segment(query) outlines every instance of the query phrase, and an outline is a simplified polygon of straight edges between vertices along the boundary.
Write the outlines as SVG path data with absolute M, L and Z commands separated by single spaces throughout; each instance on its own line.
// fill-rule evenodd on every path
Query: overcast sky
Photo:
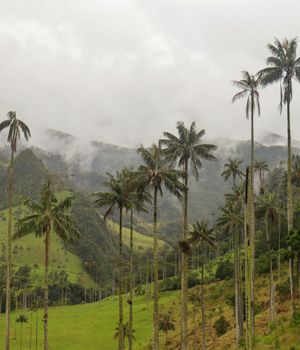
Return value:
M 174 131 L 177 119 L 189 122 L 195 119 L 199 128 L 206 128 L 208 137 L 248 138 L 249 124 L 245 117 L 245 101 L 231 105 L 231 99 L 236 90 L 231 84 L 231 80 L 240 78 L 240 71 L 246 69 L 254 73 L 264 66 L 267 53 L 266 46 L 275 36 L 279 38 L 300 36 L 300 0 L 84 0 L 0 0 L 1 9 L 0 22 L 0 112 L 3 120 L 8 110 L 15 110 L 31 127 L 36 138 L 39 129 L 44 127 L 57 129 L 87 138 L 128 146 L 134 146 L 140 143 L 148 144 L 159 138 L 163 130 Z M 256 125 L 258 132 L 268 130 L 285 135 L 285 117 L 278 114 L 279 87 L 275 86 L 261 92 L 262 114 Z M 292 110 L 293 136 L 300 139 L 300 88 L 295 86 Z M 298 53 L 300 57 L 300 42 Z

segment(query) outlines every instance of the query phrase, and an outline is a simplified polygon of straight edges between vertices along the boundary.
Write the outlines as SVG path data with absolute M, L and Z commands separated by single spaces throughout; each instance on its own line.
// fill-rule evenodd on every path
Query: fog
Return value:
M 140 143 L 149 144 L 158 139 L 164 130 L 175 131 L 176 120 L 190 121 L 196 120 L 198 127 L 207 129 L 207 138 L 220 138 L 249 139 L 249 122 L 245 117 L 245 102 L 241 101 L 233 105 L 230 100 L 236 91 L 230 81 L 240 78 L 240 71 L 246 69 L 254 73 L 264 66 L 267 53 L 266 44 L 276 38 L 299 36 L 300 31 L 299 17 L 300 5 L 299 1 L 218 0 L 154 0 L 148 1 L 138 0 L 82 1 L 76 0 L 44 1 L 32 0 L 1 0 L 0 37 L 0 80 L 2 86 L 0 96 L 0 113 L 3 120 L 8 110 L 16 110 L 18 114 L 31 127 L 34 139 L 42 139 L 41 130 L 48 128 L 61 130 L 86 140 L 92 139 L 135 148 Z M 286 127 L 285 115 L 279 116 L 279 86 L 261 91 L 262 116 L 256 120 L 257 135 L 269 131 L 285 135 Z M 293 136 L 300 139 L 300 87 L 295 84 L 292 110 Z

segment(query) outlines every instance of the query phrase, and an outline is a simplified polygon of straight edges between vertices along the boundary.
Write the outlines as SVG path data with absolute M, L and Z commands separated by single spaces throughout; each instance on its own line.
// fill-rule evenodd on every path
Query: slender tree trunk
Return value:
M 49 345 L 48 344 L 48 310 L 49 302 L 48 298 L 49 290 L 48 269 L 49 265 L 49 258 L 50 240 L 50 236 L 51 226 L 49 226 L 46 232 L 45 243 L 45 279 L 44 284 L 45 282 L 44 291 L 44 350 L 48 350 Z
M 300 252 L 298 252 L 297 255 L 297 269 L 298 285 L 298 297 L 300 301 Z
M 154 209 L 153 216 L 154 221 L 153 240 L 153 300 L 154 304 L 153 309 L 153 350 L 159 350 L 159 298 L 158 275 L 158 244 L 157 221 L 157 214 L 158 210 L 157 205 L 157 188 L 154 188 L 154 195 L 153 201 Z
M 182 258 L 181 281 L 181 350 L 187 350 L 188 344 L 188 331 L 187 327 L 188 317 L 188 261 L 188 256 L 183 250 L 181 254 Z M 184 176 L 184 183 L 187 189 L 183 193 L 182 211 L 183 227 L 182 239 L 185 241 L 187 239 L 188 231 L 188 160 L 186 160 L 184 166 L 185 175 Z
M 255 334 L 255 222 L 254 199 L 254 96 L 252 92 L 251 101 L 251 152 L 250 175 L 250 194 L 249 203 L 250 219 L 249 226 L 250 230 L 251 264 L 251 279 L 250 283 L 251 287 L 251 292 L 250 296 L 251 300 L 251 313 L 250 317 L 251 327 L 251 342 L 255 341 L 254 340 Z
M 30 350 L 32 349 L 32 329 L 33 315 L 31 310 L 30 319 L 30 339 L 29 346 Z
M 202 326 L 202 350 L 206 350 L 206 329 L 205 310 L 204 291 L 204 245 L 202 242 L 202 252 L 201 271 L 201 308 Z
M 270 309 L 270 322 L 274 322 L 275 320 L 275 301 L 274 288 L 272 259 L 271 252 L 271 248 L 269 232 L 268 224 L 268 220 L 269 219 L 265 218 L 265 223 L 266 235 L 267 245 L 269 264 L 270 271 L 269 278 L 270 278 L 269 283 L 269 289 Z
M 193 346 L 193 350 L 197 350 L 197 314 L 195 309 L 194 312 L 194 333 Z
M 123 317 L 123 275 L 123 267 L 122 236 L 122 227 L 123 213 L 123 209 L 124 208 L 120 207 L 119 212 L 119 282 L 118 280 L 119 286 L 119 344 L 118 346 L 119 350 L 124 350 L 124 336 Z
M 288 234 L 293 230 L 293 201 L 292 194 L 291 171 L 292 156 L 291 151 L 291 137 L 290 114 L 290 100 L 287 103 L 287 137 L 288 141 L 287 170 L 287 214 Z M 294 283 L 293 266 L 292 258 L 290 258 L 289 261 L 290 288 L 291 301 L 292 309 L 292 316 L 294 319 L 295 313 L 295 306 L 294 287 Z M 289 250 L 291 250 L 290 248 L 289 246 Z
M 38 310 L 37 308 L 36 315 L 36 327 L 35 327 L 36 329 L 35 336 L 36 334 L 35 339 L 35 350 L 38 350 Z
M 280 283 L 281 279 L 281 221 L 279 217 L 278 226 L 278 283 Z
M 130 278 L 129 285 L 130 289 L 129 294 L 129 333 L 128 342 L 129 350 L 132 350 L 132 345 L 133 337 L 132 339 L 133 331 L 132 333 L 133 327 L 133 209 L 131 209 L 130 214 Z
M 6 254 L 6 309 L 5 332 L 5 350 L 10 350 L 10 323 L 11 301 L 11 263 L 12 265 L 11 258 L 11 244 L 12 222 L 12 212 L 13 190 L 13 171 L 14 153 L 15 152 L 11 151 L 11 158 L 9 167 L 8 182 L 8 223 L 7 239 Z
M 236 334 L 236 341 L 237 345 L 238 345 L 243 335 L 243 325 L 241 321 L 241 302 L 240 300 L 242 297 L 240 293 L 241 290 L 240 285 L 240 268 L 239 247 L 239 236 L 238 231 L 236 227 L 234 227 L 234 258 L 235 280 L 235 312 Z
M 20 349 L 22 350 L 23 348 L 23 322 L 21 322 L 21 328 L 20 343 Z

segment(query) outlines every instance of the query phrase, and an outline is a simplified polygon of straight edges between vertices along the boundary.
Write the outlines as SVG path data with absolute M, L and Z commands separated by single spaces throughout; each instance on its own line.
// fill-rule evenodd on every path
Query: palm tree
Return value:
M 202 350 L 206 350 L 206 328 L 205 313 L 204 290 L 204 253 L 205 247 L 211 247 L 215 248 L 214 237 L 213 235 L 214 231 L 213 229 L 209 229 L 208 224 L 205 220 L 201 222 L 196 222 L 196 224 L 193 224 L 193 230 L 190 234 L 188 241 L 192 246 L 200 245 L 201 249 L 201 254 L 202 258 L 201 265 L 201 306 L 202 324 Z
M 270 322 L 275 322 L 275 296 L 274 285 L 273 270 L 273 266 L 271 250 L 271 238 L 269 230 L 269 225 L 279 221 L 282 214 L 283 214 L 280 205 L 279 200 L 277 195 L 273 193 L 268 193 L 259 199 L 257 207 L 258 216 L 263 217 L 265 226 L 266 238 L 268 255 L 270 272 L 269 292 L 270 304 Z
M 224 208 L 221 208 L 222 215 L 218 220 L 217 225 L 224 230 L 224 233 L 228 233 L 232 235 L 234 240 L 234 259 L 235 281 L 235 310 L 236 332 L 236 340 L 238 344 L 243 336 L 243 305 L 241 269 L 240 268 L 241 264 L 240 251 L 240 240 L 241 242 L 240 232 L 243 226 L 242 201 L 242 194 L 243 196 L 242 188 L 235 188 L 233 193 L 225 196 L 226 200 L 226 204 Z
M 297 58 L 297 38 L 290 39 L 292 40 L 285 39 L 281 42 L 276 38 L 273 44 L 268 43 L 267 47 L 271 55 L 265 60 L 268 66 L 260 71 L 261 75 L 261 85 L 265 87 L 274 83 L 280 82 L 280 112 L 282 112 L 283 105 L 286 105 L 287 109 L 287 212 L 288 232 L 293 231 L 293 206 L 291 172 L 292 164 L 291 136 L 290 107 L 293 95 L 293 80 L 300 82 L 300 57 Z M 289 262 L 290 286 L 292 310 L 292 315 L 294 318 L 295 312 L 294 282 L 292 259 L 290 259 Z
M 292 156 L 292 163 L 291 180 L 292 184 L 299 188 L 300 186 L 300 157 L 298 154 Z
M 135 330 L 133 329 L 130 330 L 129 327 L 129 323 L 127 322 L 123 325 L 122 329 L 123 329 L 122 333 L 124 337 L 124 344 L 127 337 L 129 343 L 131 340 L 131 342 L 135 341 L 135 335 L 134 337 Z M 115 331 L 114 338 L 117 339 L 119 338 L 120 330 L 119 324 L 115 329 Z
M 247 215 L 249 231 L 250 251 L 247 255 L 252 260 L 248 262 L 248 269 L 247 273 L 249 273 L 250 289 L 249 302 L 250 306 L 249 315 L 250 315 L 248 333 L 250 341 L 250 346 L 252 349 L 253 343 L 253 338 L 255 333 L 254 322 L 254 303 L 255 295 L 254 297 L 255 261 L 255 224 L 254 201 L 254 124 L 254 115 L 256 111 L 260 116 L 260 103 L 259 99 L 260 97 L 258 89 L 260 82 L 260 74 L 252 75 L 246 71 L 242 71 L 242 80 L 234 80 L 233 85 L 242 90 L 235 94 L 232 100 L 233 103 L 242 98 L 246 98 L 246 118 L 251 120 L 251 153 L 249 177 L 249 195 L 247 208 L 248 210 L 248 215 Z
M 30 130 L 26 124 L 21 120 L 17 118 L 16 112 L 10 111 L 7 115 L 7 119 L 0 123 L 0 132 L 8 127 L 8 135 L 7 140 L 10 144 L 11 152 L 11 156 L 8 171 L 8 228 L 7 235 L 6 258 L 6 311 L 5 334 L 5 350 L 10 350 L 10 322 L 11 300 L 11 263 L 12 265 L 11 256 L 11 245 L 12 223 L 12 216 L 13 194 L 13 173 L 14 157 L 17 150 L 17 146 L 22 134 L 27 142 L 31 136 Z
M 222 172 L 221 176 L 223 176 L 225 181 L 226 181 L 231 177 L 232 177 L 233 183 L 233 189 L 236 185 L 236 178 L 242 179 L 244 177 L 244 173 L 241 171 L 240 166 L 243 162 L 243 161 L 229 158 L 227 163 L 225 163 L 223 172 Z
M 265 189 L 264 186 L 264 176 L 266 172 L 270 172 L 270 170 L 266 161 L 262 160 L 256 160 L 254 163 L 254 173 L 257 172 L 259 173 L 260 185 L 260 194 L 264 194 Z
M 165 334 L 165 346 L 167 346 L 168 342 L 168 333 L 175 330 L 175 321 L 173 320 L 170 312 L 165 312 L 167 313 L 160 314 L 159 319 L 159 330 L 164 332 Z
M 51 231 L 53 230 L 60 239 L 64 242 L 70 242 L 80 234 L 73 225 L 70 217 L 67 211 L 70 209 L 72 201 L 72 196 L 69 196 L 62 200 L 58 199 L 51 183 L 50 179 L 42 186 L 41 194 L 39 202 L 29 199 L 25 201 L 25 205 L 32 213 L 17 221 L 14 234 L 12 239 L 19 239 L 33 232 L 37 238 L 41 237 L 45 237 L 45 261 L 44 292 L 44 350 L 48 350 L 48 307 L 49 301 L 48 297 L 49 281 L 48 271 L 49 267 L 50 241 Z
M 179 177 L 183 177 L 183 172 L 178 170 L 174 170 L 164 156 L 160 146 L 153 144 L 150 149 L 145 149 L 142 145 L 137 151 L 144 161 L 144 165 L 141 165 L 135 175 L 137 183 L 149 190 L 153 191 L 153 299 L 154 303 L 153 320 L 153 350 L 159 350 L 159 324 L 158 320 L 159 316 L 159 306 L 158 304 L 159 300 L 158 277 L 158 235 L 157 228 L 158 206 L 158 194 L 163 195 L 163 184 L 167 190 L 174 194 L 177 198 L 181 199 L 181 192 L 185 190 L 185 186 L 179 181 Z
M 27 323 L 28 322 L 28 318 L 24 315 L 23 314 L 19 315 L 16 319 L 16 323 L 20 323 L 21 327 L 20 342 L 20 350 L 24 349 L 23 348 L 23 323 Z
M 94 194 L 98 197 L 95 202 L 96 207 L 108 207 L 108 208 L 104 215 L 104 220 L 112 212 L 113 208 L 117 207 L 119 214 L 119 279 L 118 277 L 119 291 L 119 350 L 124 350 L 124 346 L 123 321 L 123 258 L 123 245 L 122 238 L 123 216 L 124 210 L 128 210 L 133 207 L 135 199 L 134 197 L 132 177 L 128 177 L 128 172 L 125 168 L 123 171 L 119 172 L 114 176 L 108 172 L 107 175 L 109 178 L 108 182 L 103 183 L 109 190 L 108 192 L 98 192 Z
M 174 162 L 178 161 L 179 167 L 182 167 L 185 173 L 184 178 L 184 183 L 186 187 L 186 191 L 183 194 L 182 209 L 183 217 L 183 223 L 182 240 L 186 240 L 188 235 L 188 189 L 189 167 L 197 182 L 199 179 L 199 169 L 202 168 L 202 164 L 201 159 L 212 160 L 217 159 L 210 153 L 217 148 L 215 145 L 208 144 L 204 144 L 200 141 L 205 134 L 205 130 L 196 131 L 196 127 L 195 122 L 192 122 L 189 128 L 185 127 L 184 123 L 181 121 L 177 123 L 177 127 L 178 137 L 168 132 L 164 132 L 165 139 L 160 140 L 161 145 L 165 146 L 164 151 L 169 159 Z M 181 262 L 182 262 L 181 275 L 181 350 L 187 350 L 187 333 L 188 335 L 187 324 L 188 312 L 187 308 L 188 288 L 188 257 L 183 251 Z

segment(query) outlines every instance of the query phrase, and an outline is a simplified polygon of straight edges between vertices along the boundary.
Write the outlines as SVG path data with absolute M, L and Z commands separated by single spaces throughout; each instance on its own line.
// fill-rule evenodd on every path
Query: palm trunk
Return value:
M 30 338 L 29 349 L 31 350 L 32 348 L 32 329 L 33 315 L 31 310 L 30 323 Z
M 240 338 L 243 338 L 244 334 L 244 330 L 243 326 L 244 322 L 244 303 L 243 296 L 242 277 L 242 272 L 241 253 L 241 234 L 239 231 L 238 236 L 238 245 L 237 249 L 238 255 L 238 283 L 239 303 L 239 327 L 240 335 L 239 333 Z
M 188 338 L 187 340 L 188 334 L 187 324 L 188 312 L 188 299 L 187 301 L 188 295 L 188 256 L 183 250 L 181 254 L 182 258 L 181 281 L 181 350 L 186 350 L 188 346 Z M 188 160 L 186 160 L 184 166 L 185 175 L 184 176 L 184 183 L 186 187 L 185 191 L 183 193 L 182 211 L 183 227 L 182 239 L 185 241 L 187 239 L 188 231 L 188 171 Z
M 132 340 L 133 320 L 133 209 L 131 209 L 130 216 L 130 274 L 129 289 L 130 287 L 129 296 L 129 336 L 128 340 L 129 344 L 128 343 L 129 350 L 132 350 L 132 344 L 133 338 Z
M 157 218 L 157 214 L 158 210 L 157 205 L 157 188 L 155 188 L 154 191 L 153 207 L 154 211 L 154 216 L 153 245 L 153 300 L 154 304 L 153 309 L 153 350 L 159 350 L 159 298 L 158 275 L 158 247 Z
M 243 325 L 241 321 L 241 302 L 240 300 L 242 297 L 240 293 L 241 292 L 240 283 L 240 268 L 239 247 L 239 240 L 238 231 L 236 227 L 234 229 L 234 258 L 235 280 L 235 312 L 236 334 L 236 341 L 237 345 L 238 345 L 243 335 L 243 328 L 242 330 Z
M 20 343 L 20 349 L 22 350 L 23 348 L 23 324 L 21 321 L 21 328 Z
M 297 255 L 297 269 L 298 285 L 298 297 L 300 301 L 300 252 L 298 252 Z
M 276 282 L 280 283 L 281 279 L 281 221 L 279 217 L 278 226 L 278 281 Z
M 251 308 L 250 312 L 251 332 L 251 342 L 253 342 L 255 335 L 255 312 L 254 314 L 255 306 L 255 224 L 254 201 L 254 97 L 252 92 L 251 101 L 251 152 L 250 175 L 250 193 L 249 200 L 250 220 L 249 224 L 250 234 L 250 239 L 251 261 L 250 284 L 251 288 L 250 290 Z
M 48 298 L 49 288 L 48 283 L 49 285 L 48 276 L 49 258 L 50 238 L 50 233 L 51 227 L 49 226 L 46 232 L 45 243 L 45 279 L 44 284 L 45 282 L 44 291 L 44 350 L 48 350 L 48 306 L 49 302 Z
M 288 234 L 293 230 L 293 201 L 292 194 L 291 171 L 291 137 L 290 114 L 290 101 L 287 101 L 287 136 L 288 140 L 287 171 L 287 214 Z M 294 285 L 293 262 L 291 257 L 289 260 L 290 289 L 291 300 L 292 310 L 292 316 L 294 319 L 295 311 L 295 304 L 294 289 Z M 291 250 L 290 248 L 289 246 L 289 250 Z
M 270 277 L 269 285 L 269 289 L 270 309 L 270 322 L 274 322 L 275 320 L 275 299 L 274 290 L 273 271 L 272 260 L 271 251 L 271 247 L 269 233 L 268 222 L 266 217 L 265 222 L 266 235 L 267 245 L 268 255 L 270 272 L 269 279 Z
M 193 346 L 193 350 L 197 350 L 197 314 L 195 309 L 194 312 L 194 333 Z
M 6 309 L 5 332 L 5 350 L 10 350 L 10 323 L 11 301 L 11 263 L 12 265 L 11 258 L 11 244 L 12 222 L 12 211 L 13 189 L 13 169 L 14 153 L 15 152 L 11 151 L 11 158 L 9 167 L 8 182 L 8 205 L 9 209 L 8 214 L 8 227 L 7 236 L 6 259 Z
M 206 350 L 206 330 L 205 311 L 204 292 L 204 245 L 202 242 L 202 253 L 201 272 L 201 303 L 202 329 L 202 350 Z
M 119 212 L 119 282 L 118 280 L 119 286 L 119 340 L 118 349 L 120 350 L 124 350 L 124 337 L 123 316 L 123 285 L 122 281 L 123 277 L 122 275 L 123 269 L 122 263 L 123 264 L 122 242 L 122 225 L 123 213 L 123 209 L 124 208 L 120 207 Z
M 36 332 L 35 336 L 36 334 L 35 339 L 35 350 L 39 349 L 38 348 L 38 310 L 37 308 L 36 315 L 36 330 L 35 334 Z

